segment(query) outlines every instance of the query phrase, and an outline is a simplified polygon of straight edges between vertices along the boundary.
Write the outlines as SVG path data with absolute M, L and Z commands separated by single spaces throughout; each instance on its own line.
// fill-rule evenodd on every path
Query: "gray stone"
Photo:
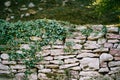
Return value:
M 32 2 L 30 2 L 28 6 L 30 8 L 36 7 L 34 6 L 36 5 Z
M 0 70 L 0 74 L 10 74 L 10 71 L 8 70 L 6 71 Z
M 78 44 L 74 44 L 76 45 L 72 46 L 72 49 L 77 49 L 78 50 L 82 48 L 82 45 Z
M 103 36 L 105 35 L 102 33 L 91 33 L 89 37 L 88 36 L 88 40 L 95 40 L 102 37 Z
M 45 59 L 43 60 L 50 60 L 48 61 L 53 60 L 53 57 L 49 56 L 48 56 L 43 58 Z
M 7 7 L 11 6 L 11 1 L 7 1 L 3 4 Z
M 11 65 L 11 67 L 10 65 L 11 69 L 25 69 L 27 67 L 24 65 Z
M 29 45 L 27 44 L 22 44 L 20 47 L 20 49 L 24 49 L 29 50 L 31 49 Z
M 79 60 L 75 58 L 69 58 L 71 59 L 66 59 L 65 58 L 64 63 L 74 63 L 79 61 Z
M 116 43 L 120 42 L 120 41 L 116 39 L 114 40 L 108 40 L 108 43 Z
M 118 44 L 117 49 L 120 49 L 120 44 Z
M 70 58 L 73 58 L 77 55 L 68 55 L 64 56 L 55 56 L 54 59 L 58 59 L 58 60 Z
M 28 78 L 30 80 L 38 80 L 37 73 L 33 73 L 29 75 Z
M 100 55 L 100 62 L 108 61 L 112 61 L 113 60 L 113 56 L 111 54 L 103 53 Z
M 29 9 L 25 7 L 24 8 L 20 8 L 20 11 L 25 11 Z M 22 15 L 21 18 L 23 17 Z
M 97 41 L 88 41 L 84 44 L 84 48 L 87 49 L 96 49 L 102 47 L 100 45 L 95 42 Z
M 101 48 L 93 50 L 93 52 L 99 52 L 97 53 L 102 52 L 108 52 L 110 50 L 107 48 Z
M 105 38 L 101 38 L 99 39 L 98 40 L 98 44 L 102 44 L 106 43 L 106 39 Z
M 15 80 L 23 80 L 25 78 L 25 74 L 23 73 L 17 73 L 15 76 Z
M 118 32 L 118 27 L 115 27 L 115 25 L 111 25 L 107 26 L 107 31 L 110 32 Z
M 80 67 L 84 70 L 98 70 L 99 68 L 99 59 L 97 58 L 82 58 L 84 59 L 80 60 Z
M 96 77 L 101 75 L 96 71 L 81 71 L 79 75 L 85 77 Z
M 5 53 L 1 54 L 1 59 L 9 59 L 9 55 Z
M 7 66 L 0 63 L 0 70 L 8 70 L 11 69 Z
M 36 65 L 36 66 L 39 70 L 44 69 L 44 65 L 39 64 L 41 65 Z
M 74 39 L 66 39 L 67 42 L 73 42 L 79 44 L 86 42 L 84 41 L 86 40 Z
M 43 73 L 38 73 L 38 79 L 43 80 L 48 80 L 47 75 Z
M 59 68 L 59 65 L 51 64 L 47 64 L 49 65 L 45 65 L 46 68 L 57 69 Z
M 69 68 L 72 70 L 79 71 L 81 70 L 80 66 L 77 66 Z
M 82 54 L 78 54 L 77 57 L 77 58 L 81 58 L 90 57 L 98 57 L 99 55 L 98 54 L 88 53 L 80 53 Z
M 111 67 L 110 70 L 113 71 L 120 71 L 120 67 Z
M 112 61 L 108 63 L 109 67 L 120 66 L 120 61 Z
M 99 71 L 101 73 L 109 72 L 109 71 L 108 67 L 104 68 L 100 68 Z
M 65 63 L 61 60 L 52 60 L 54 61 L 50 61 L 50 63 L 55 64 L 61 64 Z
M 62 65 L 58 68 L 63 69 L 73 67 L 78 66 L 80 64 L 78 63 L 74 63 L 72 64 L 68 64 Z
M 16 64 L 16 62 L 14 61 L 8 61 L 4 60 L 3 59 L 2 64 L 8 64 L 6 65 L 11 64 Z
M 38 70 L 38 72 L 43 73 L 50 73 L 51 71 L 51 69 L 41 69 L 43 70 Z

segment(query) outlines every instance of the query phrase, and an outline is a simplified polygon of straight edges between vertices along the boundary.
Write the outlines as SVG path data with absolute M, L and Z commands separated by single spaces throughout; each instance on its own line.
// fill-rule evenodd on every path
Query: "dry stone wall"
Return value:
M 63 45 L 64 44 L 60 41 L 55 42 L 55 43 L 52 47 L 50 46 L 46 46 L 42 48 L 42 51 L 37 53 L 37 55 L 39 55 L 43 56 L 44 60 L 38 63 L 37 63 L 35 68 L 30 70 L 34 72 L 29 76 L 29 80 L 53 80 L 53 78 L 50 79 L 50 77 L 56 75 L 55 77 L 58 77 L 57 74 L 65 74 L 63 73 L 68 72 L 67 75 L 69 76 L 68 79 L 63 79 L 66 80 L 86 80 L 95 77 L 99 76 L 104 75 L 111 77 L 111 75 L 120 71 L 120 31 L 118 27 L 114 27 L 114 25 L 110 25 L 106 27 L 106 31 L 103 32 L 103 25 L 92 25 L 91 27 L 83 26 L 77 26 L 70 30 L 71 32 L 70 37 L 69 35 L 66 39 L 66 43 Z M 20 61 L 9 61 L 9 55 L 5 53 L 1 53 L 0 56 L 0 74 L 6 74 L 10 75 L 12 73 L 11 72 L 15 74 L 15 79 L 18 80 L 23 80 L 23 76 L 25 75 L 26 66 Z M 93 30 L 94 31 L 86 35 L 85 34 L 83 35 L 81 31 L 86 30 L 84 29 L 88 30 L 89 28 Z M 26 44 L 21 47 L 28 49 L 29 49 L 29 45 L 28 47 Z M 61 79 L 56 79 L 58 80 L 62 80 L 63 78 Z M 69 75 L 70 72 L 70 77 Z

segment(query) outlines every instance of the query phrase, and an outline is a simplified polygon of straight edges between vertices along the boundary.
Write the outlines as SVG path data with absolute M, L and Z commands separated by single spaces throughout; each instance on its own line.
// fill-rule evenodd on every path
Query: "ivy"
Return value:
M 55 20 L 41 19 L 40 19 L 33 21 L 29 21 L 25 22 L 19 21 L 14 23 L 10 23 L 3 20 L 0 20 L 0 50 L 1 52 L 5 52 L 9 54 L 10 56 L 10 60 L 14 60 L 19 61 L 21 60 L 28 70 L 27 69 L 26 74 L 29 73 L 30 69 L 35 67 L 35 64 L 40 61 L 43 60 L 43 57 L 39 56 L 37 56 L 37 52 L 41 51 L 41 48 L 44 46 L 48 45 L 52 45 L 54 44 L 56 40 L 65 40 L 65 39 L 67 35 L 67 29 L 63 27 L 64 25 L 59 22 L 58 22 Z M 29 45 L 30 49 L 28 49 L 20 48 L 22 44 L 26 44 Z M 36 37 L 40 40 L 33 40 L 34 37 Z M 21 52 L 18 52 L 19 51 Z

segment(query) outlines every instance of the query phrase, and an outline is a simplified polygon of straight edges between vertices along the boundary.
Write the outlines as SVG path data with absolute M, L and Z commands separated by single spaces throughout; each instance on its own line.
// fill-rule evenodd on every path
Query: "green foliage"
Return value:
M 86 29 L 81 30 L 81 33 L 86 36 L 89 36 L 91 32 L 92 34 L 93 30 L 94 29 L 88 28 Z
M 57 40 L 64 40 L 64 38 L 66 38 L 67 33 L 67 29 L 64 28 L 63 25 L 58 22 L 54 20 L 43 19 L 39 19 L 34 21 L 23 22 L 19 21 L 14 23 L 10 23 L 3 20 L 0 20 L 0 51 L 3 52 L 8 53 L 10 56 L 10 60 L 14 60 L 18 61 L 21 60 L 24 64 L 28 70 L 27 69 L 26 74 L 29 74 L 30 69 L 35 67 L 35 64 L 44 59 L 39 55 L 38 57 L 36 53 L 41 51 L 41 47 L 48 45 L 52 45 Z M 30 49 L 28 49 L 20 48 L 22 44 L 26 44 L 29 45 Z M 33 40 L 32 37 L 36 37 L 40 39 L 38 40 Z M 21 52 L 18 52 L 19 51 Z

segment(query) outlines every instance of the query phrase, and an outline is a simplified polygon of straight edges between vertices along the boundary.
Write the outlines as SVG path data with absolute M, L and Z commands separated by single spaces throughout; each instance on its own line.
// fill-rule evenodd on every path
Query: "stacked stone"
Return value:
M 69 80 L 85 80 L 99 76 L 104 75 L 108 75 L 110 78 L 110 75 L 118 72 L 119 70 L 120 72 L 120 32 L 118 28 L 111 25 L 110 24 L 107 28 L 107 33 L 102 33 L 103 25 L 92 25 L 90 28 L 94 30 L 93 31 L 89 36 L 84 36 L 81 32 L 81 30 L 87 29 L 89 27 L 83 26 L 77 26 L 73 29 L 75 30 L 71 30 L 72 35 L 66 38 L 66 42 L 65 44 L 68 42 L 72 42 L 74 43 L 71 47 L 67 48 L 69 47 L 66 45 L 63 45 L 63 42 L 59 41 L 57 41 L 54 45 L 50 46 L 49 45 L 47 46 L 42 47 L 42 51 L 40 52 L 36 52 L 37 56 L 43 56 L 44 60 L 36 64 L 35 69 L 31 69 L 33 73 L 29 76 L 29 80 L 51 80 L 52 75 L 54 76 L 56 74 L 65 74 L 65 71 L 68 70 L 71 75 L 70 77 L 71 79 Z M 16 73 L 15 74 L 17 80 L 20 79 L 22 80 L 22 78 L 25 74 L 24 73 L 26 69 L 25 64 L 24 66 L 22 62 L 10 61 L 8 60 L 9 58 L 8 54 L 3 53 L 1 54 L 0 55 L 0 74 L 10 74 L 10 72 Z M 26 44 L 25 44 L 21 46 L 23 47 L 21 48 L 30 49 L 28 45 Z M 63 50 L 68 48 L 69 50 L 71 52 L 66 52 Z M 49 74 L 51 74 L 51 76 L 48 77 Z

